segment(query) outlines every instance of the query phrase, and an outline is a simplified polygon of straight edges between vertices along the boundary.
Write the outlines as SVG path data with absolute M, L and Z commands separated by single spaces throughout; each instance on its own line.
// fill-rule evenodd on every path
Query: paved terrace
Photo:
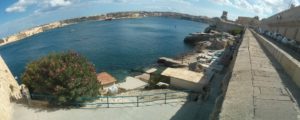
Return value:
M 297 105 L 293 96 L 290 91 L 291 89 L 287 83 L 289 83 L 290 79 L 282 70 L 281 66 L 277 63 L 274 60 L 269 54 L 265 52 L 251 32 L 247 29 L 244 36 L 243 41 L 238 52 L 235 66 L 233 70 L 232 77 L 229 83 L 226 95 L 223 104 L 220 115 L 220 119 L 225 120 L 293 120 L 300 120 L 299 106 Z M 299 88 L 295 88 L 298 93 L 295 94 L 299 94 Z

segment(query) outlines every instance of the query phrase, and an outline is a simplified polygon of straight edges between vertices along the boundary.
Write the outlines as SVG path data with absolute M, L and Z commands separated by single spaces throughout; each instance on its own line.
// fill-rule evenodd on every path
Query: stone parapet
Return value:
M 252 119 L 254 115 L 253 109 L 253 88 L 251 78 L 251 71 L 250 62 L 249 49 L 248 51 L 250 33 L 248 29 L 247 31 L 246 29 L 245 34 L 237 54 L 235 65 L 233 69 L 232 76 L 228 85 L 226 96 L 225 96 L 222 108 L 220 115 L 220 119 L 223 120 L 234 120 L 232 119 L 239 120 L 248 120 Z

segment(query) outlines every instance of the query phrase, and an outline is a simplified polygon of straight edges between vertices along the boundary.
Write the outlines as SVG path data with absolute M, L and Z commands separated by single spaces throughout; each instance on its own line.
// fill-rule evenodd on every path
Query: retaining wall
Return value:
M 17 82 L 14 78 L 9 69 L 4 61 L 0 55 L 0 120 L 9 120 L 11 119 L 11 115 L 13 111 L 12 108 L 11 99 L 19 99 L 21 98 L 19 85 L 18 84 Z

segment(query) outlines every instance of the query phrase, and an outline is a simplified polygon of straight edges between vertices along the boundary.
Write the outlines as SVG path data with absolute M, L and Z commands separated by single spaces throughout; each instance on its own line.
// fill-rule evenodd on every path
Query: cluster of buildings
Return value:
M 117 79 L 108 73 L 106 72 L 102 72 L 97 74 L 97 78 L 98 82 L 101 86 L 100 90 L 98 91 L 102 94 L 101 95 L 115 94 L 120 92 L 125 91 L 131 90 L 144 88 L 148 83 L 143 81 L 140 79 L 133 77 L 129 77 L 131 76 L 126 77 L 124 82 L 120 83 L 117 83 Z

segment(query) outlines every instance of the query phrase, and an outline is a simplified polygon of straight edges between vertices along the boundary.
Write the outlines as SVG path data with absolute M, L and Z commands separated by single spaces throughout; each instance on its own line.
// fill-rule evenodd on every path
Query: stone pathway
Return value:
M 227 120 L 253 120 L 251 119 L 260 120 L 300 120 L 300 116 L 298 107 L 288 89 L 284 83 L 289 78 L 283 73 L 277 70 L 281 68 L 277 63 L 270 59 L 263 49 L 261 47 L 258 42 L 248 29 L 245 33 L 244 38 L 239 50 L 235 66 L 233 70 L 233 74 L 229 84 L 220 115 L 220 119 Z
M 185 102 L 187 103 L 179 102 L 174 103 L 158 104 L 149 106 L 137 107 L 132 107 L 110 108 L 84 109 L 42 109 L 27 107 L 21 104 L 13 103 L 14 112 L 12 116 L 12 120 L 101 120 L 158 120 L 198 120 L 209 115 L 210 114 L 204 114 L 202 109 L 208 109 L 212 106 L 207 105 L 203 106 L 204 105 L 196 102 Z

